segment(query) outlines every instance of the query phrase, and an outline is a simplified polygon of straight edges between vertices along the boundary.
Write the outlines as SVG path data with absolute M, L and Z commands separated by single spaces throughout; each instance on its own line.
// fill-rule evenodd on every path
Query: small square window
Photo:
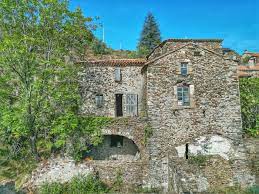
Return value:
M 103 107 L 104 103 L 104 98 L 102 94 L 97 94 L 95 98 L 97 108 L 98 107 L 99 108 Z
M 201 52 L 199 51 L 194 51 L 194 56 L 201 56 Z
M 188 73 L 188 63 L 181 63 L 181 75 L 187 75 Z
M 177 93 L 178 105 L 181 106 L 189 106 L 190 104 L 190 97 L 189 86 L 180 86 L 182 87 L 177 87 Z
M 110 147 L 122 147 L 123 145 L 123 137 L 121 136 L 116 135 L 112 135 L 111 138 Z

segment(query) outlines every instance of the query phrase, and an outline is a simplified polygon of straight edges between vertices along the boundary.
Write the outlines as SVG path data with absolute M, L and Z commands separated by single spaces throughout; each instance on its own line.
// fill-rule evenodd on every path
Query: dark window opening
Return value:
M 186 144 L 185 154 L 185 158 L 188 159 L 188 156 L 189 152 L 188 154 L 189 150 L 189 146 L 190 145 Z
M 204 109 L 203 111 L 203 115 L 205 118 L 206 114 L 206 111 Z
M 120 117 L 123 116 L 122 100 L 123 95 L 124 94 L 117 94 L 115 95 L 116 99 L 116 117 Z
M 201 52 L 199 51 L 194 51 L 194 56 L 201 56 Z
M 123 137 L 122 136 L 112 135 L 111 138 L 110 147 L 122 147 L 123 145 Z

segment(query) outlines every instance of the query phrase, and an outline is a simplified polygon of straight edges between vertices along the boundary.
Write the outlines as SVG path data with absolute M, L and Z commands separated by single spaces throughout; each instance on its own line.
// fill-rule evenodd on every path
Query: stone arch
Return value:
M 140 159 L 140 151 L 138 147 L 133 140 L 127 137 L 121 135 L 109 134 L 105 134 L 107 135 L 103 135 L 103 142 L 96 147 L 92 149 L 90 154 L 93 158 L 93 160 L 118 160 L 135 161 Z

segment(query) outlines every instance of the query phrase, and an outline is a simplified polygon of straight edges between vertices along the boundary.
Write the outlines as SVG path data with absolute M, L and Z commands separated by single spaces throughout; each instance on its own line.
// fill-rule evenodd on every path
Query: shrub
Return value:
M 62 184 L 60 183 L 47 183 L 42 186 L 39 190 L 39 194 L 96 194 L 107 193 L 109 192 L 109 188 L 101 181 L 97 178 L 92 175 L 87 175 L 89 176 L 82 176 L 74 177 L 70 182 Z
M 190 156 L 188 160 L 188 163 L 191 164 L 195 164 L 200 166 L 205 165 L 206 161 L 208 160 L 208 156 L 202 155 L 199 155 L 195 156 Z
M 209 193 L 214 194 L 255 194 L 259 193 L 259 187 L 257 186 L 252 187 L 244 189 L 243 189 L 238 185 L 235 186 L 222 188 L 218 188 L 212 189 L 209 191 Z

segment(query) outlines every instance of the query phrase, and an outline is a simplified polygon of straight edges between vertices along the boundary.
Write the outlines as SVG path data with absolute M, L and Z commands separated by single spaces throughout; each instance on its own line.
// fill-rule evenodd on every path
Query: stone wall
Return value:
M 93 115 L 114 117 L 116 116 L 115 111 L 115 94 L 123 94 L 123 115 L 127 117 L 125 106 L 126 94 L 134 94 L 138 95 L 138 115 L 143 116 L 144 107 L 143 106 L 143 95 L 144 79 L 141 71 L 142 65 L 121 66 L 118 62 L 118 66 L 106 64 L 107 65 L 94 65 L 90 63 L 86 63 L 85 70 L 81 74 L 81 91 L 83 102 L 82 110 L 82 114 L 87 115 Z M 104 103 L 103 107 L 99 108 L 96 106 L 95 99 L 96 94 L 103 94 L 104 98 Z M 120 67 L 121 71 L 122 81 L 118 82 L 115 81 L 115 71 L 116 67 Z
M 151 62 L 147 67 L 146 71 L 147 81 L 147 112 L 149 120 L 154 131 L 148 145 L 150 156 L 149 167 L 150 165 L 149 184 L 153 186 L 162 186 L 168 189 L 170 184 L 170 175 L 169 166 L 171 165 L 169 157 L 174 148 L 192 142 L 194 139 L 206 135 L 214 135 L 219 134 L 224 137 L 231 139 L 235 142 L 230 144 L 223 142 L 223 146 L 231 146 L 227 149 L 242 150 L 236 157 L 236 163 L 232 164 L 231 168 L 235 174 L 231 179 L 237 179 L 237 182 L 248 185 L 253 182 L 253 178 L 242 179 L 242 174 L 250 174 L 249 170 L 246 165 L 245 154 L 243 154 L 244 147 L 242 141 L 241 115 L 240 111 L 239 88 L 237 73 L 237 63 L 232 60 L 226 60 L 219 54 L 204 49 L 197 44 L 190 43 L 183 48 Z M 177 99 L 176 90 L 173 88 L 179 84 L 193 85 L 191 96 L 194 105 L 189 107 L 175 107 L 174 104 Z M 192 70 L 187 76 L 183 76 L 178 73 L 179 69 L 179 64 L 188 60 Z M 200 56 L 194 56 L 194 51 L 201 52 Z
M 220 40 L 209 40 L 203 39 L 205 40 L 186 39 L 170 39 L 165 41 L 159 46 L 148 56 L 148 60 L 151 60 L 157 57 L 167 53 L 174 50 L 182 47 L 190 43 L 195 43 L 195 44 L 211 50 L 216 52 L 220 54 L 222 53 L 221 47 L 222 41 Z
M 59 162 L 53 160 L 47 165 L 40 166 L 33 175 L 32 182 L 36 185 L 51 177 L 59 181 L 67 181 L 79 173 L 86 173 L 98 172 L 101 178 L 111 185 L 119 173 L 128 185 L 140 185 L 148 187 L 163 187 L 164 191 L 180 193 L 185 192 L 206 192 L 215 187 L 239 184 L 244 187 L 255 184 L 255 175 L 249 169 L 255 164 L 248 161 L 254 157 L 251 144 L 245 145 L 242 138 L 241 118 L 237 64 L 235 60 L 227 59 L 222 55 L 221 40 L 170 40 L 164 42 L 149 56 L 149 60 L 145 66 L 139 65 L 113 65 L 107 64 L 99 65 L 87 62 L 85 69 L 81 74 L 81 89 L 83 102 L 82 114 L 89 115 L 116 117 L 115 110 L 115 94 L 123 94 L 123 117 L 114 119 L 111 124 L 102 129 L 104 140 L 103 144 L 96 148 L 94 158 L 99 160 L 86 161 L 76 165 L 73 161 L 63 160 Z M 131 117 L 125 113 L 125 98 L 126 94 L 138 94 L 138 116 Z M 188 85 L 190 89 L 190 106 L 180 106 L 177 97 L 177 88 L 181 85 Z M 125 142 L 125 148 L 110 148 L 110 135 L 124 136 Z M 95 98 L 96 94 L 104 94 L 104 105 L 100 108 L 96 107 Z M 191 157 L 205 156 L 207 160 L 203 164 L 191 163 Z M 188 62 L 188 75 L 182 76 L 179 69 L 182 62 Z M 117 83 L 114 78 L 116 66 L 121 68 L 122 80 Z M 152 130 L 152 136 L 147 139 L 147 127 Z M 58 176 L 51 176 L 57 172 Z M 60 173 L 66 174 L 63 178 Z
M 53 158 L 46 162 L 41 163 L 38 167 L 32 174 L 31 180 L 24 185 L 28 188 L 33 188 L 38 187 L 42 185 L 47 182 L 51 183 L 54 182 L 65 183 L 70 181 L 73 177 L 82 176 L 86 176 L 91 174 L 96 175 L 97 173 L 101 180 L 102 180 L 109 185 L 111 185 L 115 182 L 118 177 L 122 178 L 123 182 L 130 187 L 131 186 L 137 186 L 142 184 L 143 165 L 142 161 L 127 161 L 129 162 L 121 161 L 115 161 L 111 162 L 103 161 L 84 161 L 80 163 L 75 163 L 75 161 L 69 158 Z

